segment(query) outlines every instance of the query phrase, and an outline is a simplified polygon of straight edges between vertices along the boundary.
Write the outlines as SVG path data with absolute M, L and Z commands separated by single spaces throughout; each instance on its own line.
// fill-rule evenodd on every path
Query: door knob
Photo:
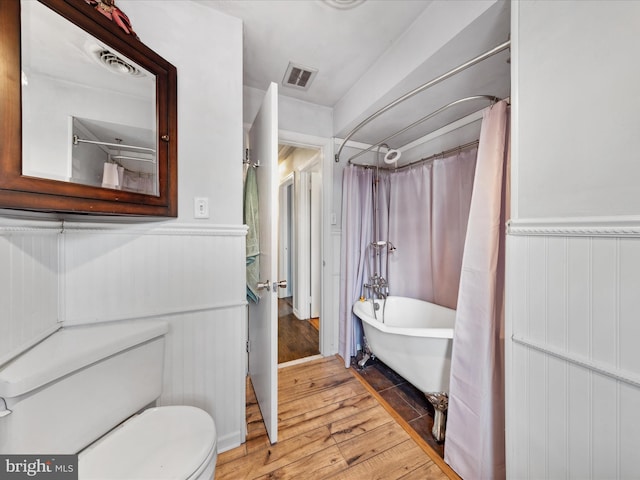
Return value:
M 259 289 L 265 289 L 268 291 L 270 291 L 271 287 L 268 279 L 267 281 L 263 282 L 259 282 L 256 284 L 256 288 Z M 275 281 L 274 284 L 275 286 Z
M 273 289 L 274 291 L 278 288 L 276 287 L 283 288 L 287 288 L 287 280 L 281 280 L 277 282 L 273 282 Z

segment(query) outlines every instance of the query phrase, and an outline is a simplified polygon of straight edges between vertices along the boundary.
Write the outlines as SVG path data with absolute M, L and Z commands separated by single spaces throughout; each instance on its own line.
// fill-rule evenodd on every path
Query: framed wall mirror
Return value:
M 13 0 L 2 5 L 0 17 L 0 208 L 113 215 L 177 216 L 177 73 L 175 67 L 82 0 Z

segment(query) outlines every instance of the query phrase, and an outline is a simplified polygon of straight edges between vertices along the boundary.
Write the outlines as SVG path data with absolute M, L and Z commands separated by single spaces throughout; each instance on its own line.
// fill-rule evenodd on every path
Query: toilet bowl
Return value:
M 78 454 L 78 479 L 122 480 L 149 479 L 212 480 L 217 456 L 215 423 L 205 410 L 190 406 L 152 406 L 162 391 L 164 336 L 168 330 L 167 322 L 128 321 L 62 328 L 0 368 L 0 453 L 9 454 Z
M 216 445 L 216 433 L 213 421 L 207 413 L 200 409 L 188 406 L 165 406 L 146 410 L 130 419 L 79 453 L 78 464 L 79 478 L 89 480 L 120 479 L 124 480 L 137 479 L 161 480 L 178 478 L 191 480 L 202 479 L 212 480 L 217 456 Z

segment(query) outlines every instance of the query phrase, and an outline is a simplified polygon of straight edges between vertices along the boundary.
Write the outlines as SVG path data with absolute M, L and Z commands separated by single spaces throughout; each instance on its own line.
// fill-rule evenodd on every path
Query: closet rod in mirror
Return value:
M 84 143 L 100 145 L 109 146 L 117 148 L 126 149 L 132 149 L 154 153 L 156 153 L 156 150 L 151 148 L 143 147 L 132 145 L 128 145 L 116 143 L 112 143 L 106 142 L 83 139 L 79 138 L 77 135 L 73 135 L 73 145 L 77 145 L 80 143 Z

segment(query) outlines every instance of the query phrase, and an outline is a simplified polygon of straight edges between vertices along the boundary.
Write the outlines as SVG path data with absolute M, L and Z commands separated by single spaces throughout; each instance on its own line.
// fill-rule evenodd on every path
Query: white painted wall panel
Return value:
M 593 238 L 592 243 L 592 257 L 593 269 L 591 291 L 592 304 L 591 309 L 591 356 L 609 365 L 617 366 L 616 356 L 617 342 L 619 271 L 618 239 Z
M 7 219 L 0 219 L 0 365 L 59 327 L 58 320 L 58 224 L 53 222 L 14 222 Z
M 603 221 L 593 220 L 590 227 L 567 220 L 565 229 L 556 220 L 536 227 L 536 231 L 520 227 L 528 222 L 511 221 L 508 254 L 509 269 L 508 339 L 507 418 L 508 478 L 633 478 L 640 470 L 640 459 L 629 443 L 638 446 L 640 437 L 633 426 L 640 424 L 640 352 L 636 345 L 640 336 L 637 319 L 640 306 L 640 218 L 631 229 L 627 223 L 616 226 L 614 219 Z
M 611 378 L 592 372 L 591 377 L 592 435 L 592 452 L 590 470 L 592 478 L 618 478 L 618 471 L 617 442 L 618 432 L 621 427 L 618 412 L 618 401 L 617 382 Z M 627 420 L 632 420 L 632 417 Z
M 636 478 L 640 469 L 638 458 L 638 445 L 640 445 L 640 428 L 638 428 L 638 405 L 640 405 L 640 389 L 622 383 L 619 388 L 619 397 L 617 402 L 619 405 L 619 415 L 621 419 L 632 419 L 635 417 L 636 421 L 622 422 L 619 435 L 617 441 L 617 456 L 619 460 L 619 478 Z
M 547 290 L 546 327 L 546 340 L 549 344 L 559 348 L 565 348 L 567 341 L 567 297 L 568 283 L 567 260 L 567 240 L 564 238 L 546 238 L 547 251 L 546 256 L 547 280 L 546 278 Z
M 622 0 L 598 1 L 520 1 L 513 11 L 512 36 L 516 38 L 512 50 L 512 67 L 519 69 L 512 76 L 517 82 L 517 149 L 516 190 L 519 215 L 524 218 L 571 217 L 638 214 L 637 200 L 640 195 L 640 162 L 631 161 L 630 151 L 637 143 L 637 134 L 640 129 L 640 97 L 634 94 L 640 79 L 640 63 L 628 60 L 638 56 L 640 49 L 637 39 L 640 2 Z
M 530 240 L 528 252 L 529 265 L 528 268 L 528 311 L 526 312 L 529 320 L 528 330 L 529 338 L 539 341 L 546 341 L 546 320 L 547 306 L 547 277 L 546 240 L 543 238 L 535 238 Z
M 326 352 L 334 354 L 338 353 L 339 337 L 339 310 L 340 288 L 340 262 L 341 240 L 341 230 L 332 230 L 331 237 L 333 257 L 327 260 L 327 264 L 330 268 L 331 273 L 329 294 L 332 299 L 325 305 L 330 305 L 329 314 L 334 320 L 330 324 L 331 331 L 322 337 L 330 339 L 330 345 Z M 325 321 L 325 325 L 329 323 Z
M 591 374 L 587 370 L 570 366 L 568 391 L 569 395 L 568 401 L 569 405 L 568 419 L 569 437 L 569 456 L 566 468 L 553 473 L 555 477 L 568 476 L 572 478 L 590 478 L 590 468 L 589 461 L 592 457 L 591 437 L 592 433 L 592 413 L 590 392 Z M 547 449 L 555 449 L 555 442 L 548 444 Z M 540 416 L 544 416 L 547 412 L 542 412 Z
M 528 454 L 528 478 L 540 479 L 549 478 L 547 466 L 547 458 L 538 454 L 540 448 L 545 449 L 545 444 L 548 440 L 548 432 L 546 418 L 546 407 L 547 399 L 549 394 L 546 373 L 548 369 L 546 359 L 540 352 L 534 351 L 528 352 L 529 359 L 527 372 L 520 372 L 528 377 L 529 401 L 529 409 L 526 413 L 528 420 L 529 451 Z
M 158 403 L 162 405 L 184 404 L 197 406 L 207 411 L 213 416 L 218 433 L 218 451 L 224 451 L 234 447 L 245 441 L 245 410 L 243 402 L 245 387 L 246 357 L 245 353 L 246 325 L 245 307 L 231 307 L 164 317 L 170 324 L 166 345 L 163 393 Z
M 64 324 L 68 325 L 142 318 L 154 318 L 170 322 L 170 331 L 166 338 L 165 370 L 163 390 L 159 403 L 163 405 L 182 404 L 200 406 L 215 418 L 220 452 L 235 447 L 245 440 L 246 311 L 245 286 L 245 243 L 246 227 L 177 224 L 143 227 L 139 226 L 66 223 L 63 238 L 63 259 L 64 285 L 61 293 L 65 304 Z
M 638 271 L 640 267 L 640 242 L 636 239 L 620 239 L 620 288 L 619 311 L 619 346 L 618 353 L 620 370 L 640 373 L 640 320 L 640 282 Z
M 568 284 L 568 350 L 585 357 L 589 356 L 590 332 L 590 293 L 589 283 L 592 273 L 591 260 L 591 240 L 587 238 L 573 238 L 569 240 L 568 262 L 568 273 L 569 277 Z M 573 281 L 576 279 L 582 279 L 582 281 Z
M 148 230 L 119 228 L 93 230 L 79 224 L 75 226 L 67 224 L 64 235 L 64 292 L 65 310 L 64 323 L 71 324 L 144 317 L 233 305 L 243 305 L 245 301 L 244 280 L 244 227 L 221 231 L 216 227 L 200 228 L 175 226 Z
M 568 443 L 569 433 L 569 426 L 567 420 L 569 413 L 569 408 L 567 400 L 569 392 L 568 379 L 568 365 L 560 359 L 549 357 L 545 359 L 547 370 L 547 389 L 543 409 L 547 413 L 546 418 L 539 418 L 539 421 L 546 424 L 546 438 L 552 437 L 557 440 L 553 443 L 553 448 L 549 448 L 546 460 L 546 471 L 547 475 L 553 472 L 563 472 L 567 462 L 569 447 Z M 537 410 L 534 403 L 534 411 Z

